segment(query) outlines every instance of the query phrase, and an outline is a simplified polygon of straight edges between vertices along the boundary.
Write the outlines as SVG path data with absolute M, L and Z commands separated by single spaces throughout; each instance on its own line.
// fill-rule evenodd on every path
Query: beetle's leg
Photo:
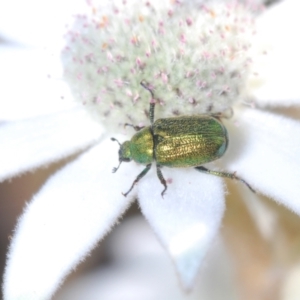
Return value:
M 155 100 L 154 95 L 152 90 L 142 81 L 140 83 L 142 87 L 143 87 L 150 92 L 152 98 L 150 102 L 149 117 L 151 126 L 154 122 L 154 116 Z
M 256 191 L 243 179 L 237 176 L 236 175 L 235 173 L 231 173 L 215 171 L 210 170 L 202 166 L 198 166 L 200 167 L 195 167 L 195 169 L 201 172 L 202 172 L 210 174 L 221 177 L 224 177 L 240 181 L 241 182 L 247 186 L 253 193 L 256 193 Z
M 164 187 L 164 189 L 161 194 L 162 198 L 167 189 L 167 185 L 166 180 L 165 180 L 161 171 L 161 167 L 160 165 L 156 165 L 157 169 L 157 175 L 161 183 Z
M 141 178 L 145 176 L 150 169 L 151 168 L 151 164 L 146 165 L 146 168 L 137 176 L 129 190 L 124 194 L 125 193 L 122 193 L 125 197 L 130 193 L 133 188 L 138 182 Z
M 150 106 L 149 113 L 150 124 L 153 125 L 154 121 L 154 114 L 155 102 L 150 102 Z
M 146 126 L 137 126 L 132 124 L 126 123 L 125 122 L 124 127 L 129 126 L 133 128 L 137 131 L 138 131 L 145 127 Z

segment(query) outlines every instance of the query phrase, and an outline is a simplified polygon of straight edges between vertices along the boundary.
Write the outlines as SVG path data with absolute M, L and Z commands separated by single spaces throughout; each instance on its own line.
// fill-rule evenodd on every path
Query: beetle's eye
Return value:
M 119 152 L 119 160 L 125 162 L 130 162 L 131 160 L 130 146 L 130 142 L 129 141 L 125 141 L 120 147 Z

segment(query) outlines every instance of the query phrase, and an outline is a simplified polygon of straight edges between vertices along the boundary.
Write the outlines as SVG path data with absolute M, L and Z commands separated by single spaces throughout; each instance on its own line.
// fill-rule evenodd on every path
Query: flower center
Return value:
M 81 103 L 109 129 L 115 130 L 126 122 L 138 125 L 147 125 L 149 105 L 151 94 L 140 85 L 141 81 L 145 82 L 153 91 L 157 105 L 155 118 L 208 113 L 219 113 L 232 107 L 234 103 L 242 100 L 244 87 L 251 61 L 248 55 L 251 37 L 254 33 L 254 18 L 253 11 L 239 3 L 230 4 L 217 2 L 205 5 L 190 1 L 181 2 L 175 1 L 142 1 L 133 0 L 121 2 L 111 1 L 98 7 L 91 7 L 91 15 L 76 15 L 74 24 L 66 35 L 67 45 L 62 54 L 65 80 L 69 83 L 75 99 Z

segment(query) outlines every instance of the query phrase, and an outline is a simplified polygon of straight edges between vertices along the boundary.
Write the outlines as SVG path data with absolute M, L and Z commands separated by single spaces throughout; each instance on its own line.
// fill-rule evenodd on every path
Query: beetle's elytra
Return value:
M 201 165 L 215 160 L 223 156 L 227 148 L 228 142 L 228 137 L 226 128 L 217 118 L 211 115 L 185 116 L 159 119 L 154 122 L 154 116 L 155 100 L 153 91 L 142 82 L 141 85 L 151 93 L 150 110 L 149 109 L 150 126 L 146 127 L 141 127 L 130 124 L 124 124 L 134 128 L 137 132 L 130 140 L 121 144 L 114 138 L 110 138 L 120 144 L 119 155 L 119 166 L 112 171 L 116 172 L 122 162 L 128 162 L 132 160 L 140 164 L 146 165 L 145 169 L 137 176 L 129 190 L 123 195 L 127 196 L 139 180 L 147 174 L 151 167 L 153 161 L 156 164 L 157 175 L 164 188 L 161 194 L 163 196 L 167 189 L 167 185 L 160 168 L 164 166 L 178 168 L 194 167 L 198 171 L 222 177 L 238 180 L 245 184 L 251 191 L 255 192 L 251 186 L 244 180 L 232 173 L 213 171 L 206 168 Z

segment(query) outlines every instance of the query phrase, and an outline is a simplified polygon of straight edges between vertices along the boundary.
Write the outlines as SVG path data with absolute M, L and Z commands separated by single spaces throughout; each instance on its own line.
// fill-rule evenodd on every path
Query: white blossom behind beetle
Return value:
M 197 2 L 147 2 L 119 2 L 104 2 L 99 6 L 89 4 L 90 13 L 76 17 L 74 27 L 69 27 L 66 47 L 63 52 L 64 75 L 80 107 L 58 115 L 65 129 L 60 131 L 51 121 L 56 125 L 57 115 L 48 116 L 45 128 L 41 118 L 4 124 L 1 139 L 7 147 L 0 147 L 1 166 L 5 164 L 2 178 L 8 178 L 20 172 L 42 165 L 91 145 L 91 148 L 51 177 L 26 208 L 19 222 L 9 251 L 3 286 L 5 300 L 26 299 L 33 300 L 50 299 L 65 277 L 107 233 L 132 202 L 137 199 L 146 218 L 174 263 L 184 287 L 192 288 L 203 260 L 220 226 L 225 207 L 223 181 L 219 178 L 198 173 L 191 169 L 166 169 L 162 171 L 170 186 L 162 202 L 161 185 L 154 173 L 150 171 L 146 178 L 139 183 L 126 199 L 120 193 L 126 191 L 140 170 L 140 166 L 128 164 L 112 175 L 111 170 L 117 159 L 116 144 L 101 137 L 103 131 L 121 132 L 120 124 L 127 122 L 146 125 L 150 97 L 139 84 L 143 79 L 151 86 L 160 105 L 156 117 L 209 112 L 217 113 L 232 107 L 234 112 L 233 120 L 224 121 L 229 133 L 230 146 L 222 161 L 225 170 L 236 172 L 248 181 L 257 191 L 270 196 L 300 214 L 300 191 L 298 181 L 299 176 L 300 126 L 298 121 L 243 105 L 251 97 L 257 107 L 264 104 L 254 91 L 258 81 L 262 92 L 266 82 L 274 90 L 283 88 L 277 84 L 280 76 L 283 87 L 293 82 L 300 65 L 298 53 L 287 49 L 297 49 L 295 42 L 299 20 L 295 14 L 298 7 L 293 1 L 285 1 L 282 7 L 288 7 L 284 16 L 294 21 L 280 23 L 291 36 L 278 31 L 286 40 L 286 52 L 279 51 L 275 58 L 270 51 L 268 69 L 278 73 L 276 67 L 278 59 L 284 60 L 291 53 L 289 71 L 274 78 L 253 72 L 265 55 L 263 43 L 256 46 L 250 42 L 256 40 L 254 19 L 260 18 L 251 14 L 253 10 L 236 2 L 208 2 L 204 6 Z M 299 105 L 300 91 L 293 85 L 294 98 L 287 103 Z M 273 105 L 285 102 L 272 99 L 267 104 Z M 272 30 L 278 23 L 277 17 L 269 26 Z M 93 116 L 93 122 L 85 113 L 86 107 Z M 34 82 L 30 81 L 32 91 L 37 88 Z M 12 157 L 17 157 L 20 164 L 16 164 Z M 76 113 L 85 116 L 76 119 Z M 75 134 L 80 134 L 79 144 Z M 263 38 L 270 42 L 266 33 Z M 292 81 L 287 80 L 292 73 Z M 251 85 L 255 77 L 256 85 Z

